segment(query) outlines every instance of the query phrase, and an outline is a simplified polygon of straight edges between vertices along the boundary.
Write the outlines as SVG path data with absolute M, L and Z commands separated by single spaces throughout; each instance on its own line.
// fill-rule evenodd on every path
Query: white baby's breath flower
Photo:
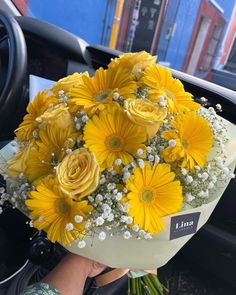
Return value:
M 132 236 L 130 232 L 129 231 L 125 231 L 123 235 L 124 239 L 130 239 Z
M 123 196 L 121 192 L 118 192 L 116 195 L 116 200 L 119 201 L 121 200 Z
M 110 222 L 114 220 L 114 214 L 112 213 L 110 213 L 107 218 L 108 221 Z
M 72 223 L 67 223 L 66 225 L 66 229 L 67 231 L 71 231 L 75 228 L 74 227 Z
M 127 219 L 128 217 L 124 215 L 122 215 L 120 219 L 121 222 L 126 223 L 127 221 Z
M 205 97 L 201 97 L 200 99 L 202 103 L 206 103 L 208 101 Z
M 208 190 L 204 191 L 200 191 L 198 194 L 199 197 L 204 198 L 208 197 L 209 195 L 209 194 Z
M 159 163 L 160 161 L 160 157 L 157 155 L 155 155 L 155 163 Z
M 144 161 L 142 159 L 138 159 L 138 164 L 140 168 L 144 168 Z
M 201 176 L 201 177 L 203 180 L 203 181 L 207 180 L 209 176 L 207 172 L 203 172 Z
M 229 168 L 228 167 L 224 167 L 222 170 L 223 174 L 225 174 L 227 176 L 230 172 Z
M 106 233 L 103 231 L 101 231 L 98 236 L 99 240 L 102 241 L 106 239 Z
M 143 230 L 139 230 L 138 234 L 139 234 L 140 237 L 144 237 L 145 233 L 145 231 Z
M 88 196 L 88 200 L 92 203 L 94 202 L 94 198 L 92 196 Z
M 103 175 L 100 179 L 99 183 L 102 185 L 103 184 L 106 182 L 106 179 Z
M 107 204 L 103 203 L 105 204 L 102 204 L 102 210 L 105 212 L 110 213 L 111 211 L 111 207 Z
M 74 217 L 75 222 L 77 223 L 81 223 L 83 220 L 83 216 L 77 215 Z
M 81 249 L 85 247 L 86 246 L 86 242 L 84 240 L 80 240 L 82 241 L 79 241 L 77 245 L 79 249 L 80 248 Z
M 81 128 L 81 124 L 78 122 L 77 122 L 75 127 L 76 127 L 77 130 L 80 130 Z
M 186 182 L 189 184 L 191 184 L 193 181 L 193 177 L 190 175 L 189 174 L 186 178 Z
M 130 216 L 128 216 L 126 220 L 127 225 L 128 224 L 132 224 L 133 220 L 134 219 Z
M 217 178 L 214 174 L 211 178 L 211 180 L 214 184 L 215 183 L 217 182 Z
M 127 179 L 131 176 L 130 172 L 125 172 L 123 177 L 125 181 Z
M 83 115 L 81 119 L 82 121 L 82 122 L 86 123 L 89 119 L 87 115 Z
M 195 198 L 191 193 L 186 193 L 186 198 L 188 202 L 192 202 Z
M 143 155 L 144 152 L 143 149 L 139 148 L 137 151 L 137 155 L 139 156 Z
M 100 217 L 97 217 L 95 221 L 97 226 L 101 226 L 104 222 L 104 218 L 102 216 L 98 216 Z
M 114 92 L 113 94 L 113 98 L 114 100 L 118 100 L 120 96 L 121 95 L 117 92 Z
M 214 183 L 211 181 L 208 185 L 208 189 L 213 189 L 214 187 Z
M 156 159 L 155 158 L 153 155 L 149 155 L 148 158 L 149 161 L 152 162 Z
M 85 225 L 84 225 L 86 229 L 89 229 L 91 225 L 91 221 L 89 220 L 88 219 L 85 223 Z
M 159 98 L 159 102 L 165 102 L 166 101 L 164 97 L 162 96 L 157 97 Z
M 95 198 L 96 202 L 100 202 L 103 201 L 103 196 L 101 194 L 97 194 Z
M 44 218 L 43 216 L 39 216 L 38 219 L 39 222 L 41 222 L 45 219 Z
M 139 231 L 139 227 L 138 224 L 134 224 L 132 228 L 132 229 L 134 232 L 138 232 Z
M 68 149 L 70 148 L 66 149 L 66 154 L 71 154 L 72 153 L 72 149 Z
M 147 240 L 151 240 L 152 238 L 151 234 L 150 233 L 146 233 L 144 236 L 145 239 Z
M 230 178 L 234 179 L 235 178 L 235 174 L 234 173 L 230 173 Z
M 171 147 L 175 147 L 176 145 L 176 140 L 172 139 L 171 138 L 168 142 L 169 146 Z
M 120 166 L 122 164 L 122 160 L 120 159 L 116 159 L 115 161 L 115 165 Z
M 185 175 L 183 176 L 187 175 L 187 170 L 185 168 L 181 168 L 181 171 L 182 175 Z
M 147 153 L 151 153 L 152 151 L 152 147 L 148 146 L 146 149 Z
M 222 106 L 220 104 L 216 104 L 216 106 L 217 110 L 221 111 L 222 110 Z
M 131 167 L 135 168 L 137 166 L 135 162 L 131 162 L 130 166 L 131 164 Z

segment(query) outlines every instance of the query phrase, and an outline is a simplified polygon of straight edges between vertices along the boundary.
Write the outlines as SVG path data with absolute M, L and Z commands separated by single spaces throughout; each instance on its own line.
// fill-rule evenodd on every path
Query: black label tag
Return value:
M 175 216 L 173 217 L 171 217 L 170 236 L 170 240 L 176 239 L 187 235 L 193 234 L 196 232 L 199 218 L 200 214 L 200 212 L 195 212 L 197 213 L 193 213 Z

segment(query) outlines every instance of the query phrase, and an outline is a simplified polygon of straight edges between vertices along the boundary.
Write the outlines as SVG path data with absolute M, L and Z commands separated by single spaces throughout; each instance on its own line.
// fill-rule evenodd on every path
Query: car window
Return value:
M 126 52 L 131 52 L 144 50 L 158 56 L 158 62 L 163 65 L 213 82 L 236 91 L 236 5 L 235 0 L 128 0 L 56 0 L 52 1 L 44 0 L 37 1 L 33 0 L 14 0 L 13 2 L 23 15 L 34 17 L 52 23 L 77 35 L 82 38 L 90 44 L 98 44 Z

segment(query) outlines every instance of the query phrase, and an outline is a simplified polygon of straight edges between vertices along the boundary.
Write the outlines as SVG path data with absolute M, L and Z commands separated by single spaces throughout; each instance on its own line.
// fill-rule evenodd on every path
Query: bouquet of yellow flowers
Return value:
M 156 268 L 165 264 L 192 236 L 207 220 L 232 177 L 236 156 L 233 152 L 236 136 L 235 127 L 216 114 L 221 110 L 221 105 L 216 105 L 216 109 L 203 107 L 206 99 L 201 99 L 202 105 L 194 101 L 192 95 L 186 91 L 178 79 L 173 78 L 169 69 L 156 64 L 156 58 L 145 52 L 125 54 L 111 61 L 107 69 L 99 68 L 91 78 L 87 73 L 76 73 L 60 80 L 54 84 L 52 88 L 39 93 L 29 105 L 23 121 L 16 130 L 16 139 L 0 152 L 5 161 L 1 168 L 7 182 L 7 191 L 2 193 L 2 201 L 8 200 L 31 218 L 31 225 L 38 229 L 46 231 L 49 240 L 60 243 L 70 251 L 96 260 L 113 267 L 131 269 L 130 274 L 133 278 L 132 290 L 138 294 L 162 294 L 164 289 L 156 278 L 139 278 L 137 270 Z

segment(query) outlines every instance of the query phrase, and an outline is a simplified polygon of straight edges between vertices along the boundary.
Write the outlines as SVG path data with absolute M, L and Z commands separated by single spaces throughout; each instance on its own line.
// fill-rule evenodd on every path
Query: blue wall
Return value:
M 193 31 L 196 19 L 201 2 L 201 0 L 169 0 L 163 24 L 161 30 L 160 38 L 158 44 L 157 53 L 159 61 L 165 61 L 170 63 L 170 67 L 181 71 L 189 45 Z M 224 11 L 222 15 L 226 20 L 226 24 L 222 35 L 221 42 L 223 41 L 227 26 L 231 16 L 235 2 L 235 0 L 217 0 L 217 3 L 221 6 Z M 176 27 L 173 36 L 168 40 L 165 38 L 167 30 L 170 24 L 172 24 L 175 23 Z M 217 55 L 220 53 L 220 47 L 219 45 Z
M 86 41 L 91 44 L 96 44 L 109 45 L 109 41 L 110 35 L 114 14 L 116 4 L 116 0 L 28 0 L 28 15 L 54 24 L 77 35 Z
M 183 65 L 186 53 L 188 49 L 192 34 L 198 11 L 200 4 L 201 0 L 177 0 L 170 0 L 168 3 L 166 15 L 164 20 L 158 45 L 157 53 L 159 56 L 158 61 L 166 61 L 170 62 L 170 67 L 175 68 L 173 69 L 181 70 Z M 165 37 L 168 27 L 171 23 L 175 23 L 175 28 L 174 33 L 168 42 Z M 168 47 L 164 55 L 162 51 L 164 47 Z M 158 54 L 160 50 L 160 55 Z
M 224 13 L 221 15 L 225 18 L 226 22 L 222 36 L 221 41 L 218 47 L 218 49 L 216 55 L 216 63 L 218 63 L 214 66 L 217 67 L 219 66 L 219 61 L 218 56 L 222 55 L 221 54 L 221 49 L 224 38 L 226 33 L 231 16 L 234 8 L 235 2 L 235 0 L 217 0 L 217 3 L 224 9 Z

